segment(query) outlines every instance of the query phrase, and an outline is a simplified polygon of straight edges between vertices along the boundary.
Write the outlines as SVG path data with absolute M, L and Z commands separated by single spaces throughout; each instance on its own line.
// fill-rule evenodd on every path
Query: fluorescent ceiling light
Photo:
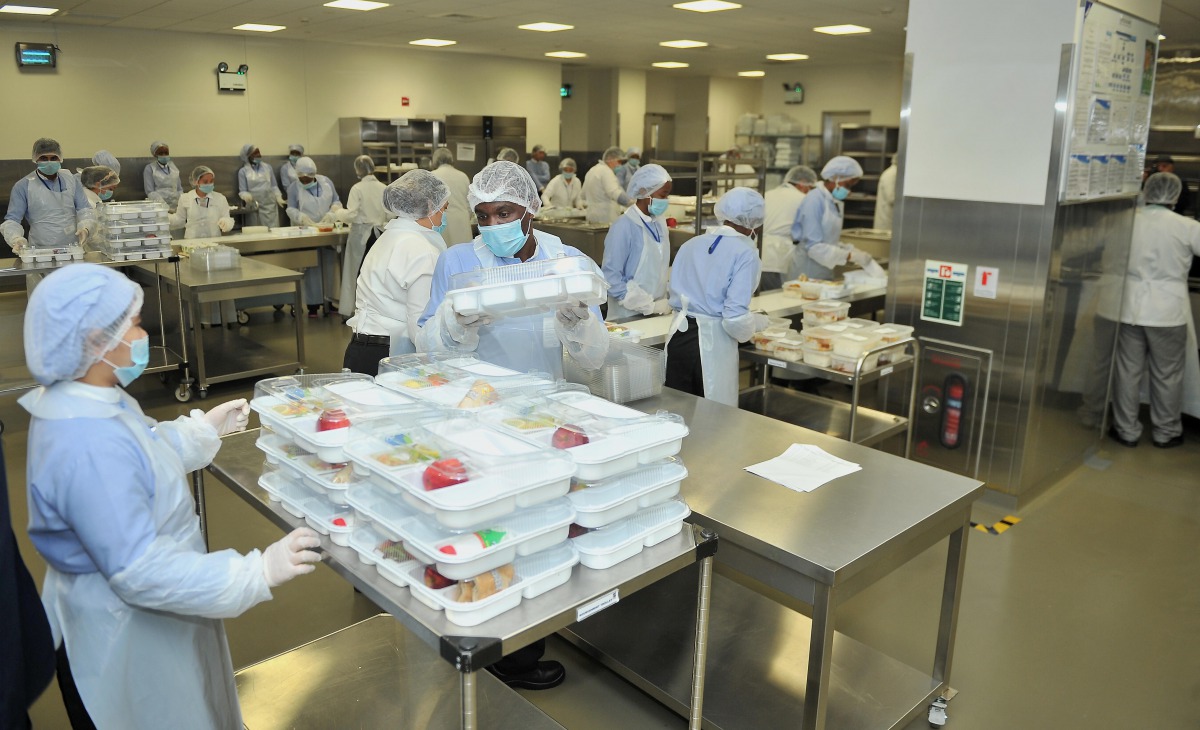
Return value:
M 335 0 L 323 4 L 327 7 L 363 11 L 368 11 L 384 7 L 388 7 L 390 3 L 374 2 L 367 0 Z
M 806 60 L 810 57 L 806 54 L 792 53 L 783 53 L 779 54 L 768 54 L 765 59 L 777 61 L 793 61 Z
M 1158 35 L 1158 40 L 1161 41 L 1166 39 L 1166 36 L 1161 34 Z
M 682 68 L 686 68 L 690 65 L 688 63 L 674 62 L 656 62 L 651 65 L 660 68 L 673 69 Z
M 51 15 L 58 12 L 58 8 L 16 5 L 7 4 L 0 7 L 0 12 L 18 14 L 41 15 Z
M 817 27 L 813 28 L 815 32 L 832 35 L 844 35 L 866 33 L 872 32 L 870 28 L 851 24 L 844 24 L 842 25 L 837 25 Z
M 709 43 L 691 40 L 674 40 L 674 41 L 659 42 L 659 46 L 681 49 L 685 49 L 707 47 Z
M 232 28 L 235 30 L 239 30 L 261 32 L 274 32 L 285 29 L 287 26 L 250 23 L 246 23 Z
M 554 32 L 574 29 L 574 26 L 549 22 L 537 22 L 518 26 L 519 29 L 543 32 Z
M 586 57 L 587 53 L 568 51 L 555 51 L 543 54 L 548 57 L 569 59 Z
M 743 77 L 761 77 L 765 76 L 765 72 L 760 70 L 752 70 L 750 71 L 742 71 L 738 72 L 738 76 Z
M 425 38 L 412 41 L 409 43 L 413 45 L 435 47 L 441 47 L 453 45 L 457 43 L 456 41 L 430 38 Z
M 738 9 L 742 7 L 740 4 L 721 0 L 696 0 L 689 2 L 677 3 L 672 6 L 678 9 L 704 13 Z

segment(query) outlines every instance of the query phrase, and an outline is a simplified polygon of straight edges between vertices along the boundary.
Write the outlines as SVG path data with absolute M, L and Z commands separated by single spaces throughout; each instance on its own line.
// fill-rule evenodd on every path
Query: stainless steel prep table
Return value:
M 807 730 L 897 728 L 916 717 L 948 686 L 960 598 L 971 504 L 985 491 L 981 482 L 666 388 L 660 396 L 629 404 L 649 414 L 661 408 L 682 415 L 691 429 L 680 455 L 691 472 L 681 487 L 696 522 L 720 533 L 722 545 L 713 589 L 705 727 L 756 728 L 801 726 Z M 838 608 L 854 595 L 949 536 L 933 668 L 930 673 L 903 664 L 834 630 Z M 678 712 L 682 687 L 686 687 L 686 669 L 670 653 L 646 648 L 669 646 L 686 630 L 686 607 L 672 593 L 674 579 L 653 587 L 591 621 L 571 628 L 566 637 Z M 780 454 L 793 443 L 815 444 L 835 456 L 860 464 L 863 469 L 808 493 L 797 493 L 741 469 Z M 655 616 L 654 624 L 643 631 L 643 616 Z
M 322 541 L 326 564 L 451 662 L 459 676 L 463 728 L 477 727 L 476 673 L 503 656 L 577 622 L 579 612 L 609 603 L 608 609 L 659 580 L 698 563 L 700 571 L 690 623 L 694 630 L 693 651 L 679 651 L 693 667 L 689 683 L 690 728 L 700 730 L 707 637 L 708 600 L 713 556 L 718 544 L 716 534 L 685 523 L 682 532 L 606 570 L 591 570 L 577 565 L 569 582 L 477 626 L 464 628 L 448 621 L 442 612 L 433 610 L 413 598 L 408 591 L 380 577 L 374 568 L 361 562 L 353 549 Z M 258 483 L 265 455 L 255 447 L 256 430 L 223 438 L 222 448 L 208 470 L 233 491 L 279 527 L 287 531 L 306 523 L 270 500 Z M 203 484 L 197 471 L 194 485 L 204 527 Z M 397 656 L 397 662 L 410 660 L 408 656 Z
M 206 397 L 210 384 L 261 375 L 304 369 L 304 351 L 301 280 L 302 273 L 249 258 L 242 258 L 239 268 L 206 272 L 195 271 L 189 266 L 181 267 L 178 281 L 162 277 L 146 264 L 130 269 L 135 278 L 162 280 L 169 286 L 177 287 L 187 310 L 187 326 L 190 336 L 196 371 L 196 389 L 201 398 Z M 280 358 L 265 347 L 249 338 L 223 328 L 200 329 L 199 307 L 212 303 L 259 295 L 281 295 L 292 294 L 297 314 L 294 318 L 296 341 L 296 359 Z M 241 369 L 213 374 L 208 373 L 205 348 L 214 345 L 205 339 L 219 341 L 222 363 L 241 363 Z M 190 390 L 181 389 L 176 394 L 180 401 L 190 400 Z

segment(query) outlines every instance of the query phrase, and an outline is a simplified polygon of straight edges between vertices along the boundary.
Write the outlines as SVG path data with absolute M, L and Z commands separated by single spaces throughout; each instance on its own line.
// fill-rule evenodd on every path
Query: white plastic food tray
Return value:
M 606 569 L 638 554 L 646 547 L 652 546 L 678 533 L 682 528 L 683 521 L 690 513 L 690 509 L 683 500 L 673 499 L 664 503 L 650 507 L 632 516 L 577 537 L 571 540 L 579 552 L 581 564 L 593 569 Z
M 512 397 L 547 391 L 556 387 L 549 375 L 542 373 L 523 373 L 469 357 L 446 358 L 430 361 L 425 358 L 415 359 L 382 360 L 376 381 L 379 385 L 420 401 L 447 408 L 457 408 L 478 381 L 482 381 L 493 388 L 498 398 Z M 490 405 L 463 408 L 463 410 L 479 410 Z
M 359 523 L 350 535 L 349 544 L 356 552 L 362 563 L 375 566 L 380 576 L 401 587 L 407 587 L 409 583 L 409 574 L 413 569 L 421 567 L 419 562 L 410 557 L 401 561 L 384 553 L 383 546 L 390 543 L 402 554 L 407 554 L 399 540 L 380 529 L 378 525 Z
M 681 481 L 688 475 L 686 467 L 676 458 L 645 466 L 607 480 L 589 484 L 576 480 L 568 497 L 576 511 L 575 524 L 591 529 L 598 528 L 629 516 L 642 509 L 664 502 L 679 493 Z
M 327 535 L 334 544 L 347 547 L 355 522 L 355 515 L 349 507 L 335 504 L 323 496 L 314 492 L 290 478 L 281 471 L 265 471 L 259 479 L 259 483 L 272 499 L 279 501 L 288 512 L 298 517 L 302 517 L 310 527 L 323 535 Z M 335 520 L 340 520 L 342 524 L 335 524 Z
M 569 256 L 464 272 L 451 277 L 453 290 L 446 294 L 454 310 L 462 314 L 484 314 L 499 318 L 523 316 L 538 313 L 562 304 L 598 305 L 606 299 L 607 283 L 590 260 L 582 256 Z

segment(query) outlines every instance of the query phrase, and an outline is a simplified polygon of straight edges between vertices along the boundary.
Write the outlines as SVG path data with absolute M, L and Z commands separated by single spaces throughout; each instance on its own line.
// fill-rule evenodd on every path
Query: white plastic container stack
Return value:
M 232 247 L 221 245 L 216 245 L 196 249 L 191 252 L 189 260 L 192 270 L 198 272 L 207 272 L 237 269 L 241 268 L 240 251 Z
M 14 251 L 24 264 L 51 264 L 82 260 L 85 252 L 82 247 L 75 245 L 58 248 L 35 248 L 26 246 Z
M 168 207 L 163 201 L 140 201 L 116 202 L 101 203 L 97 208 L 97 217 L 103 233 L 102 251 L 112 260 L 135 260 L 163 258 L 172 254 Z
M 665 380 L 666 350 L 644 346 L 610 335 L 609 348 L 603 365 L 596 369 L 584 369 L 564 349 L 563 364 L 564 378 L 569 382 L 583 385 L 592 393 L 616 403 L 624 403 L 660 394 Z
M 567 256 L 512 265 L 478 269 L 453 275 L 451 282 L 452 289 L 446 295 L 455 311 L 464 315 L 483 314 L 498 318 L 523 316 L 543 312 L 563 304 L 597 305 L 606 300 L 607 283 L 591 261 L 586 256 Z

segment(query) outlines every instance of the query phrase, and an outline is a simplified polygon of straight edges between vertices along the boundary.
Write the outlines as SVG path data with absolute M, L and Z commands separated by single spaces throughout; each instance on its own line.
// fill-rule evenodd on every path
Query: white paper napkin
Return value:
M 795 491 L 809 492 L 835 479 L 861 470 L 861 466 L 834 456 L 814 445 L 802 444 L 793 444 L 781 456 L 743 468 L 748 472 L 770 480 Z

